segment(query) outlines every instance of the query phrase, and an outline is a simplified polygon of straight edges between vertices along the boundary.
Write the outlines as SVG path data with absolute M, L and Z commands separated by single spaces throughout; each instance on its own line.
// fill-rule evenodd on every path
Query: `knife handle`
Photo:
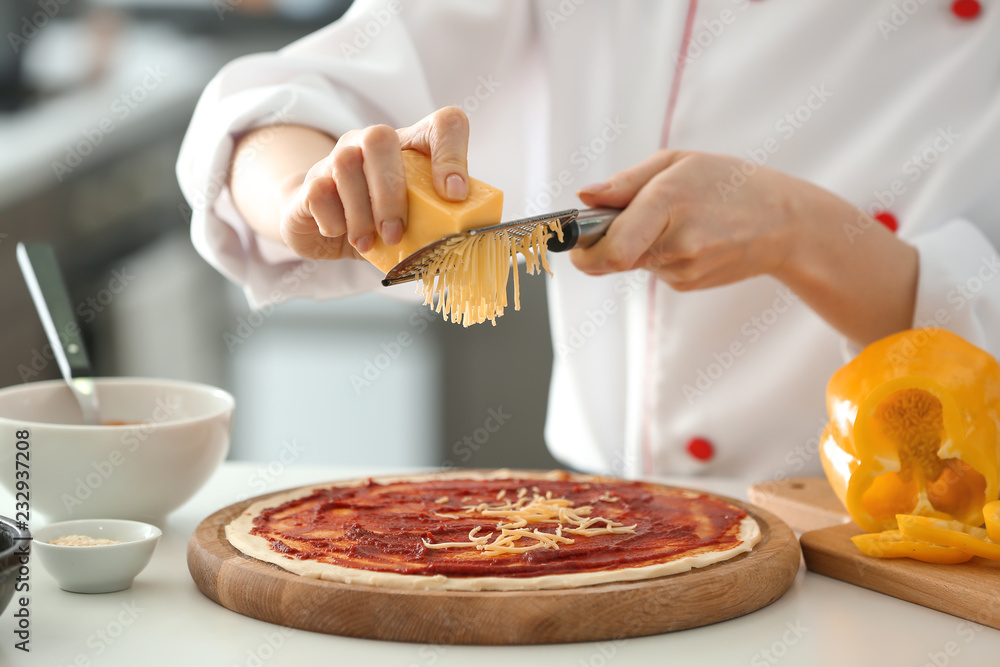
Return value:
M 602 238 L 611 224 L 621 211 L 621 209 L 605 207 L 580 210 L 574 219 L 563 226 L 563 240 L 559 241 L 555 236 L 550 237 L 547 243 L 547 249 L 552 252 L 562 252 L 577 248 L 588 248 Z

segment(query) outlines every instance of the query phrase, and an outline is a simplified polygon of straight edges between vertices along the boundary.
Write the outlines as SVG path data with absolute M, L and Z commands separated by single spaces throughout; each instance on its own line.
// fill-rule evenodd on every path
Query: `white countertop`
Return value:
M 293 466 L 268 472 L 264 463 L 226 463 L 198 495 L 170 517 L 151 563 L 128 590 L 106 595 L 84 595 L 62 592 L 37 561 L 32 561 L 30 576 L 31 654 L 15 650 L 13 603 L 0 618 L 0 665 L 157 667 L 171 665 L 258 667 L 284 665 L 350 665 L 410 667 L 539 664 L 556 666 L 749 665 L 754 667 L 804 665 L 978 666 L 999 664 L 1000 631 L 974 625 L 967 621 L 801 570 L 786 596 L 756 613 L 715 625 L 663 635 L 614 642 L 508 647 L 440 646 L 353 639 L 288 629 L 235 614 L 204 597 L 192 582 L 186 566 L 186 544 L 196 525 L 211 513 L 238 500 L 272 490 L 337 479 L 399 471 Z M 669 480 L 664 481 L 745 499 L 745 483 L 719 479 Z M 0 514 L 9 514 L 14 501 L 0 490 Z

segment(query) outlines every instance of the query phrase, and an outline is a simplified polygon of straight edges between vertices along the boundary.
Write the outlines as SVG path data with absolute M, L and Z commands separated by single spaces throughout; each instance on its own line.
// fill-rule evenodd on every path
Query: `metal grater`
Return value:
M 390 270 L 382 281 L 384 287 L 414 281 L 424 274 L 432 261 L 448 251 L 460 241 L 472 236 L 505 230 L 517 240 L 529 235 L 537 228 L 558 220 L 563 229 L 563 238 L 561 242 L 553 235 L 548 240 L 547 249 L 552 252 L 561 252 L 577 247 L 588 247 L 601 238 L 621 209 L 603 208 L 581 210 L 571 209 L 506 222 L 495 225 L 453 234 L 426 246 L 406 258 Z

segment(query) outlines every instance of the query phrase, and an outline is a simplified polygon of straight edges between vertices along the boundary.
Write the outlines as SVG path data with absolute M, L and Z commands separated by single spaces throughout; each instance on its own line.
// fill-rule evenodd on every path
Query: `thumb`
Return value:
M 397 131 L 402 149 L 413 149 L 430 156 L 433 185 L 438 195 L 444 199 L 452 201 L 464 201 L 469 194 L 469 181 L 467 159 L 470 127 L 467 115 L 459 107 L 444 107 L 426 117 L 414 125 Z
M 615 174 L 603 182 L 591 184 L 583 187 L 576 194 L 587 207 L 608 206 L 618 208 L 625 208 L 642 188 L 656 175 L 679 161 L 684 155 L 683 151 L 669 150 L 661 150 L 634 166 Z

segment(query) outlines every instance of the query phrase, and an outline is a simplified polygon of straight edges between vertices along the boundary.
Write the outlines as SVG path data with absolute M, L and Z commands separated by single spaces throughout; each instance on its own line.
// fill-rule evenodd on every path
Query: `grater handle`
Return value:
M 555 236 L 550 237 L 547 244 L 547 249 L 552 252 L 562 252 L 577 248 L 587 248 L 591 246 L 604 236 L 608 228 L 621 211 L 621 209 L 605 207 L 580 210 L 576 217 L 563 226 L 563 240 L 559 241 Z

